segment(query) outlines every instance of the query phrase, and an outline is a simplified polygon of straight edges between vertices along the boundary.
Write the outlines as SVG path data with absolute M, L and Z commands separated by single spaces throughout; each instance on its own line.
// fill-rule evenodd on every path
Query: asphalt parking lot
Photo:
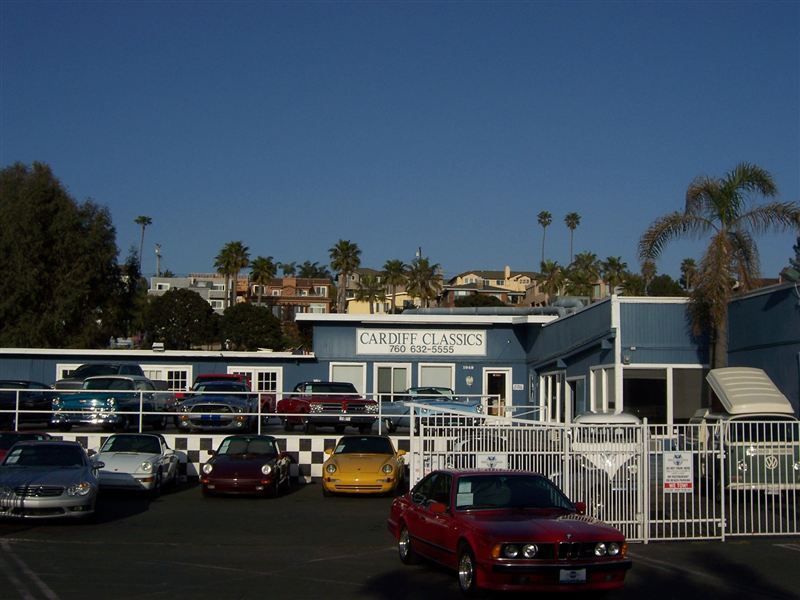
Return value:
M 95 521 L 87 523 L 0 522 L 0 595 L 3 599 L 50 600 L 87 598 L 144 599 L 357 598 L 394 599 L 416 598 L 460 598 L 454 574 L 429 564 L 405 567 L 397 559 L 394 545 L 384 526 L 391 498 L 323 498 L 318 484 L 299 485 L 278 499 L 234 498 L 203 498 L 197 486 L 186 484 L 152 500 L 140 495 L 102 492 Z M 745 538 L 726 541 L 635 544 L 630 549 L 635 563 L 624 590 L 610 595 L 615 598 L 800 598 L 800 538 Z

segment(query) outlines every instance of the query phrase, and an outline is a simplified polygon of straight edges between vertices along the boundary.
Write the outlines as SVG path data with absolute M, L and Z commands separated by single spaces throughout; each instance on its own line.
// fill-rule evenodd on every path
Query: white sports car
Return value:
M 101 488 L 122 488 L 149 491 L 157 494 L 165 484 L 175 482 L 178 472 L 179 458 L 175 451 L 169 447 L 161 434 L 129 433 L 111 435 L 96 454 L 92 456 L 92 461 L 105 463 L 100 470 L 98 478 Z

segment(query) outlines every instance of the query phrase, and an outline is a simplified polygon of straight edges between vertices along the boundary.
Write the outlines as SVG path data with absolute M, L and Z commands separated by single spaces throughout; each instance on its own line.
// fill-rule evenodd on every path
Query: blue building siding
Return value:
M 708 346 L 706 336 L 694 336 L 686 303 L 634 303 L 622 302 L 620 308 L 622 354 L 628 357 L 631 363 L 640 364 L 706 364 L 708 360 Z

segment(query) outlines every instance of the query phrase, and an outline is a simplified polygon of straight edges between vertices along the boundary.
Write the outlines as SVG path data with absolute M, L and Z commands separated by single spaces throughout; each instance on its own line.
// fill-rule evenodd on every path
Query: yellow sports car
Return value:
M 403 483 L 405 474 L 405 465 L 402 457 L 406 454 L 405 450 L 396 450 L 389 437 L 378 435 L 351 435 L 342 437 L 333 449 L 329 448 L 324 451 L 328 457 L 323 465 L 323 476 L 322 485 L 323 495 L 328 496 L 334 493 L 363 494 L 391 494 Z

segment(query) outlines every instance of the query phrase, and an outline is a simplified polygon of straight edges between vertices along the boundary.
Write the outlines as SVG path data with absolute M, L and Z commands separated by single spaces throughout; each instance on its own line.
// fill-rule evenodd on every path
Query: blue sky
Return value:
M 569 235 L 562 218 L 571 211 L 583 217 L 574 237 L 575 252 L 592 251 L 602 258 L 619 255 L 635 270 L 638 237 L 657 216 L 682 209 L 686 188 L 696 175 L 722 176 L 742 160 L 758 164 L 773 174 L 783 201 L 800 201 L 800 2 L 92 2 L 18 2 L 0 1 L 0 165 L 46 161 L 76 200 L 93 199 L 112 211 L 121 261 L 139 242 L 138 214 L 154 219 L 146 233 L 143 271 L 155 272 L 154 243 L 162 244 L 162 266 L 178 274 L 213 271 L 214 258 L 225 243 L 240 239 L 252 253 L 285 261 L 329 263 L 329 247 L 346 238 L 362 248 L 362 266 L 380 268 L 387 259 L 412 260 L 418 247 L 449 276 L 471 269 L 535 270 L 540 260 L 542 232 L 535 215 L 548 209 L 555 219 L 547 231 L 545 255 L 563 264 L 569 262 Z M 759 236 L 763 276 L 775 276 L 793 254 L 794 233 Z M 701 242 L 675 241 L 659 260 L 658 269 L 677 278 L 682 258 L 700 259 Z

